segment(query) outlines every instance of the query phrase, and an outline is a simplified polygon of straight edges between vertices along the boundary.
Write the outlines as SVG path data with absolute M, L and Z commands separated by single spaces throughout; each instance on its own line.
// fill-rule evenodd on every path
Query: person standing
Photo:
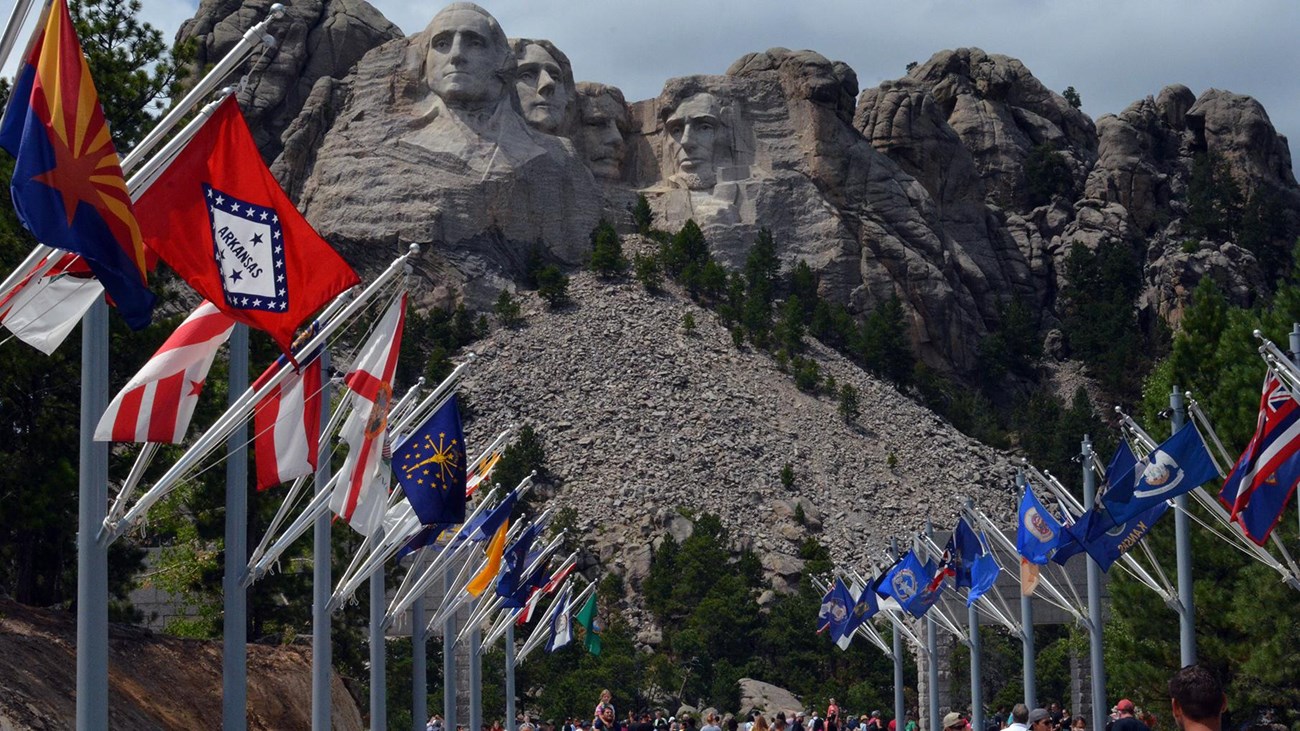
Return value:
M 704 726 L 699 731 L 721 731 L 721 728 L 718 724 L 718 717 L 716 713 L 709 713 L 706 717 Z
M 1027 706 L 1022 703 L 1016 703 L 1011 710 L 1010 718 L 1011 722 L 1006 728 L 1007 731 L 1029 731 L 1030 712 Z
M 1110 727 L 1110 731 L 1150 731 L 1150 729 L 1135 716 L 1136 708 L 1132 701 L 1126 698 L 1120 700 L 1113 709 L 1115 718 Z
M 1222 715 L 1227 710 L 1227 699 L 1219 682 L 1211 672 L 1199 665 L 1189 665 L 1178 671 L 1170 680 L 1168 686 L 1174 723 L 1179 731 L 1221 731 Z

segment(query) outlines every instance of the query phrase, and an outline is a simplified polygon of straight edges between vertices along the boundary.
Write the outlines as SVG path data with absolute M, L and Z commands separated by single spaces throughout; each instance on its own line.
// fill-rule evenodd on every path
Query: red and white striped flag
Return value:
M 154 355 L 111 402 L 96 429 L 95 440 L 176 443 L 183 439 L 217 349 L 228 339 L 235 322 L 205 300 L 168 338 Z
M 294 373 L 269 392 L 254 408 L 254 446 L 258 489 L 263 490 L 315 471 L 318 462 L 322 401 L 322 360 L 317 352 Z M 257 380 L 252 388 L 258 389 L 287 361 L 283 356 Z
M 523 625 L 530 621 L 533 613 L 543 597 L 548 594 L 554 593 L 572 572 L 576 566 L 576 562 L 570 564 L 551 578 L 545 586 L 533 589 L 519 614 L 516 624 Z
M 82 259 L 72 254 L 55 254 L 60 259 L 39 277 L 34 275 L 47 265 L 47 260 L 42 260 L 25 279 L 0 299 L 0 322 L 19 339 L 47 355 L 52 354 L 62 343 L 79 322 L 89 308 L 104 292 L 103 286 L 91 276 Z
M 392 383 L 402 336 L 407 297 L 404 293 L 389 309 L 378 324 L 345 379 L 345 383 L 352 391 L 350 397 L 352 410 L 339 433 L 349 446 L 349 452 L 340 471 L 339 482 L 331 497 L 330 509 L 360 533 L 368 536 L 381 524 L 387 507 L 389 466 L 380 459 L 386 435 L 388 414 L 393 397 Z
M 489 477 L 491 472 L 503 454 L 499 451 L 494 453 L 489 457 L 472 472 L 468 476 L 466 484 L 466 496 L 472 496 L 481 484 Z

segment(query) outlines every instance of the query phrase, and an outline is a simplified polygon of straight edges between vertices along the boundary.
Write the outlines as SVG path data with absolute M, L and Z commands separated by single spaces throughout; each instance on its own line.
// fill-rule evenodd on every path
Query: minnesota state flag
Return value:
M 0 146 L 17 158 L 10 187 L 15 209 L 24 226 L 44 244 L 83 256 L 131 328 L 139 330 L 150 323 L 154 298 L 145 281 L 146 262 L 142 238 L 117 155 L 88 66 L 64 0 L 51 0 L 46 7 L 16 78 L 14 90 L 0 126 Z
M 466 514 L 466 458 L 465 443 L 456 395 L 453 396 L 397 447 L 392 464 L 394 474 L 422 525 L 464 522 Z

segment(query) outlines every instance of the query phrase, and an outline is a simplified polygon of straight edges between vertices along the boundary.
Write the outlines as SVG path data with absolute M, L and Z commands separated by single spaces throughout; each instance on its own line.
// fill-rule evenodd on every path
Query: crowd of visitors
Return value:
M 755 711 L 741 717 L 709 711 L 700 719 L 688 711 L 673 716 L 661 709 L 637 713 L 630 711 L 621 719 L 617 715 L 611 692 L 607 689 L 602 691 L 591 718 L 569 718 L 548 722 L 535 721 L 522 715 L 516 720 L 517 731 L 918 731 L 914 713 L 910 714 L 901 730 L 893 718 L 886 722 L 879 709 L 859 715 L 843 709 L 834 698 L 830 699 L 824 716 L 815 711 L 777 710 L 769 716 Z M 1177 672 L 1168 683 L 1172 727 L 1161 727 L 1159 717 L 1149 709 L 1139 709 L 1129 698 L 1121 699 L 1112 708 L 1105 725 L 1107 731 L 1220 731 L 1221 717 L 1228 705 L 1222 687 L 1212 673 L 1199 665 L 1190 665 Z M 1030 709 L 1024 704 L 1017 704 L 1008 710 L 1003 708 L 988 716 L 982 730 L 972 729 L 969 715 L 955 711 L 947 713 L 942 722 L 942 731 L 1092 731 L 1087 718 L 1072 714 L 1058 703 L 1051 703 L 1047 707 Z M 435 715 L 429 721 L 427 731 L 445 731 L 441 716 Z M 504 731 L 501 721 L 485 725 L 478 731 Z M 462 724 L 455 731 L 467 731 Z

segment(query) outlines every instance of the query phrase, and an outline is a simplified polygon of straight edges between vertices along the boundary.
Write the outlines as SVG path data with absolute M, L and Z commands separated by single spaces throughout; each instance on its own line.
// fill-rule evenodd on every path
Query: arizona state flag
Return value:
M 266 332 L 289 354 L 295 329 L 333 297 L 360 282 L 356 274 L 302 216 L 265 166 L 234 98 L 227 98 L 160 177 L 137 199 L 136 208 L 145 244 L 202 295 L 234 319 Z
M 43 244 L 82 255 L 132 330 L 149 325 L 155 298 L 145 282 L 146 263 L 141 234 L 111 136 L 88 67 L 64 0 L 54 0 L 47 4 L 20 69 L 0 127 L 0 145 L 17 158 L 10 188 L 15 209 L 23 225 Z

